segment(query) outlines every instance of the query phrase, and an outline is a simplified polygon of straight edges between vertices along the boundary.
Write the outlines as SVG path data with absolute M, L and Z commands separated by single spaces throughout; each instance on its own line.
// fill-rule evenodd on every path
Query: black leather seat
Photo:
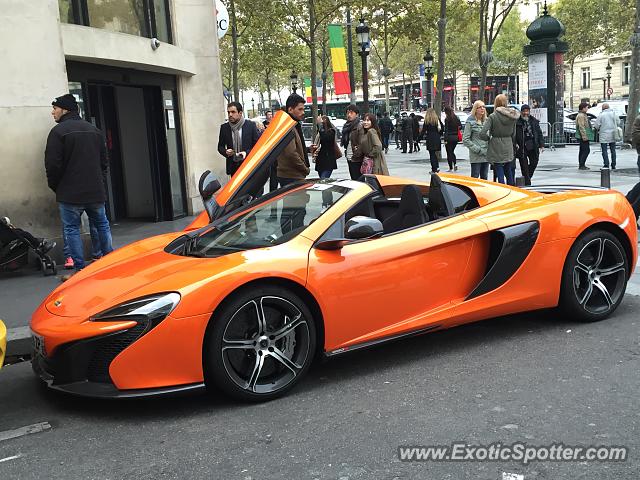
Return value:
M 438 175 L 432 174 L 431 177 L 428 199 L 428 204 L 429 216 L 431 220 L 448 217 L 454 213 L 453 205 L 447 191 L 446 191 L 442 181 Z
M 398 210 L 383 222 L 384 234 L 391 233 L 426 223 L 428 219 L 420 188 L 415 185 L 406 185 L 403 189 L 399 205 Z

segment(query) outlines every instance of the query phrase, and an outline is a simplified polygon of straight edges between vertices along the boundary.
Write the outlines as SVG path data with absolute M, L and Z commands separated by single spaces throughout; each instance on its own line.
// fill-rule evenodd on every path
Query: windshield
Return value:
M 296 236 L 349 191 L 346 187 L 321 182 L 302 185 L 242 213 L 231 216 L 226 222 L 219 223 L 199 236 L 192 239 L 185 249 L 185 253 L 192 256 L 203 257 L 219 256 L 237 251 L 266 247 L 281 244 Z

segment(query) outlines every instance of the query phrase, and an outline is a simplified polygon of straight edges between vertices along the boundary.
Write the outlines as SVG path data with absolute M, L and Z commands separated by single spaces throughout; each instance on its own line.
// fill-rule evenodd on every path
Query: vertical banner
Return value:
M 350 94 L 351 92 L 349 76 L 343 39 L 342 26 L 338 25 L 328 24 L 329 41 L 334 79 L 335 95 Z
M 312 103 L 312 98 L 311 79 L 309 78 L 304 78 L 305 94 L 307 103 Z

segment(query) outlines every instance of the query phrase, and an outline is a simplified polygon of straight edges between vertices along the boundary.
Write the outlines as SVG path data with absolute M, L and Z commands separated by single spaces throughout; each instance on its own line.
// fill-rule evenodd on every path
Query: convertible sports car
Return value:
M 131 397 L 212 387 L 241 400 L 260 401 L 280 396 L 302 379 L 315 358 L 332 356 L 395 339 L 506 314 L 555 307 L 578 320 L 595 321 L 609 316 L 619 306 L 637 259 L 637 234 L 634 213 L 623 195 L 610 190 L 573 187 L 545 187 L 521 189 L 456 175 L 432 175 L 428 183 L 370 174 L 359 181 L 308 179 L 260 196 L 276 156 L 294 134 L 294 121 L 284 113 L 278 113 L 254 150 L 228 184 L 213 196 L 220 185 L 210 173 L 201 177 L 200 188 L 206 209 L 185 231 L 157 236 L 123 247 L 92 264 L 56 289 L 33 314 L 34 369 L 51 388 L 79 395 L 110 397 Z

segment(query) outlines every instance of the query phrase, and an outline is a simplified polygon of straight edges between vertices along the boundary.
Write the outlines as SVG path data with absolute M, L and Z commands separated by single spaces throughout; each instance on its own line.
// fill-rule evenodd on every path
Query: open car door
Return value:
M 205 209 L 185 230 L 193 230 L 204 226 L 238 208 L 250 202 L 262 193 L 265 184 L 269 178 L 271 166 L 275 163 L 278 156 L 293 138 L 296 122 L 292 117 L 283 111 L 278 111 L 274 116 L 271 122 L 247 157 L 233 176 L 221 189 L 220 182 L 212 172 L 207 171 L 202 174 L 199 183 L 199 189 Z

